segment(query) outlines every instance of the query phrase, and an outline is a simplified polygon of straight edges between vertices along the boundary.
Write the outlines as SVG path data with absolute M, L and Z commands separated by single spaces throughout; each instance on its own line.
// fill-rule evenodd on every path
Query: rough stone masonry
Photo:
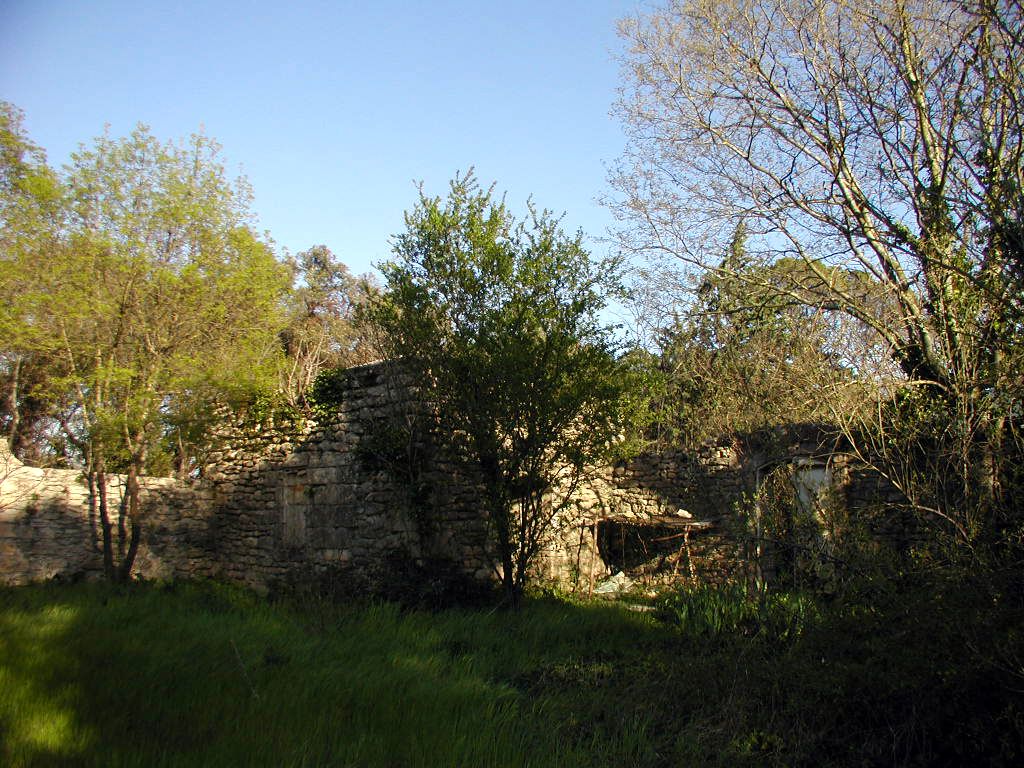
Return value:
M 350 369 L 343 378 L 341 402 L 329 421 L 262 425 L 261 429 L 231 429 L 199 479 L 190 482 L 144 477 L 142 538 L 134 573 L 144 579 L 212 577 L 267 590 L 279 581 L 326 572 L 347 575 L 373 589 L 400 563 L 447 562 L 467 578 L 485 581 L 495 577 L 486 520 L 480 509 L 478 488 L 440 446 L 426 444 L 420 422 L 428 416 L 393 363 L 378 363 Z M 692 456 L 678 451 L 645 456 L 611 467 L 597 468 L 557 523 L 537 566 L 538 576 L 570 587 L 587 586 L 608 573 L 607 552 L 599 552 L 600 524 L 612 521 L 627 525 L 678 518 L 682 509 L 695 533 L 705 538 L 704 553 L 723 545 L 723 523 L 755 481 L 755 467 L 760 459 L 732 442 L 705 447 Z M 3 447 L 0 462 L 0 583 L 19 584 L 46 579 L 90 577 L 102 573 L 99 525 L 83 473 L 73 469 L 42 469 L 24 466 Z M 123 478 L 111 478 L 111 510 L 123 496 Z

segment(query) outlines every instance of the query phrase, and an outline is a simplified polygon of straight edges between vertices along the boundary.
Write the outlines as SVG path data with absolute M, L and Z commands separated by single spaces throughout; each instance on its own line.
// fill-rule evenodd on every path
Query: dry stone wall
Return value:
M 450 571 L 480 582 L 495 578 L 478 486 L 451 457 L 446 442 L 395 364 L 381 363 L 351 369 L 339 383 L 338 406 L 325 422 L 262 423 L 258 428 L 235 425 L 221 437 L 201 480 L 188 482 L 151 478 L 143 480 L 143 529 L 135 573 L 142 578 L 214 577 L 266 590 L 279 582 L 330 574 L 363 589 L 377 589 L 397 571 L 426 563 L 449 563 Z M 673 531 L 687 530 L 687 569 L 709 574 L 736 545 L 728 536 L 738 502 L 756 486 L 756 466 L 764 457 L 738 441 L 705 447 L 694 454 L 668 450 L 595 470 L 556 521 L 549 543 L 537 565 L 537 575 L 569 587 L 590 587 L 617 565 L 609 548 L 609 526 L 667 526 L 669 540 L 678 547 Z M 0 583 L 15 584 L 50 578 L 90 576 L 102 573 L 99 527 L 90 503 L 90 491 L 79 471 L 27 468 L 8 454 L 0 455 Z M 122 499 L 123 478 L 111 480 L 111 509 Z
M 480 517 L 472 487 L 458 478 L 458 468 L 427 443 L 427 416 L 410 394 L 408 385 L 391 365 L 379 364 L 351 369 L 344 380 L 341 400 L 331 419 L 322 424 L 309 422 L 253 431 L 237 430 L 227 442 L 231 447 L 215 455 L 205 482 L 212 490 L 218 515 L 217 575 L 259 587 L 284 579 L 334 572 L 375 587 L 403 562 L 442 558 L 455 562 L 466 575 L 482 580 L 490 577 L 485 550 L 485 521 Z
M 677 450 L 643 454 L 597 470 L 573 497 L 568 509 L 555 523 L 552 538 L 537 564 L 540 577 L 569 587 L 590 591 L 595 583 L 630 564 L 609 541 L 608 530 L 644 529 L 646 538 L 671 537 L 677 550 L 684 534 L 695 572 L 710 578 L 715 578 L 737 550 L 730 536 L 740 499 L 753 488 L 753 477 L 739 447 L 731 442 L 704 446 L 692 454 Z
M 24 466 L 5 451 L 0 459 L 0 584 L 19 584 L 53 578 L 80 578 L 100 575 L 103 570 L 100 527 L 85 478 L 78 470 L 44 469 Z M 203 486 L 185 485 L 169 479 L 142 478 L 143 513 L 146 521 L 142 543 L 136 561 L 136 573 L 148 578 L 168 578 L 185 575 L 203 576 L 212 574 L 210 555 L 216 539 L 211 492 Z M 124 498 L 124 477 L 111 476 L 107 485 L 111 510 L 116 510 Z
M 377 588 L 394 570 L 425 561 L 447 561 L 468 578 L 485 581 L 494 574 L 486 552 L 487 530 L 477 502 L 478 491 L 436 442 L 428 417 L 398 370 L 388 363 L 353 368 L 344 379 L 339 405 L 330 419 L 321 424 L 310 422 L 263 423 L 257 427 L 236 425 L 220 436 L 223 449 L 213 453 L 200 481 L 188 482 L 151 478 L 144 479 L 142 537 L 135 573 L 142 578 L 216 577 L 266 590 L 278 582 L 330 573 L 352 582 L 353 588 Z M 15 584 L 55 577 L 74 578 L 102 573 L 99 522 L 90 503 L 90 491 L 80 470 L 28 468 L 4 452 L 0 491 L 0 583 Z M 122 498 L 124 479 L 113 475 L 109 479 L 110 508 L 114 511 Z

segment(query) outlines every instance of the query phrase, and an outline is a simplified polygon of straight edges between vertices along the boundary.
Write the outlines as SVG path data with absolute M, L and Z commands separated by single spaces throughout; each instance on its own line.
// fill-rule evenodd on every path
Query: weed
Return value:
M 1024 758 L 1024 698 L 1020 660 L 1024 655 L 1024 603 L 1018 575 L 1008 574 L 1004 582 L 922 579 L 875 592 L 872 602 L 756 590 L 740 586 L 692 588 L 661 600 L 657 614 L 637 613 L 615 603 L 571 602 L 550 594 L 531 597 L 520 611 L 462 608 L 424 610 L 385 602 L 338 603 L 332 596 L 264 599 L 243 590 L 211 583 L 111 586 L 87 583 L 0 589 L 0 763 L 18 768 L 47 765 L 122 766 L 617 766 L 1016 765 Z

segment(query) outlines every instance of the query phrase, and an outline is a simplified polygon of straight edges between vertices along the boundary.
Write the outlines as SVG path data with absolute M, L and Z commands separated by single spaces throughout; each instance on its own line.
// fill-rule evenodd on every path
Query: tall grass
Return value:
M 99 585 L 37 587 L 0 591 L 0 762 L 14 766 L 62 764 L 102 765 L 451 766 L 594 765 L 588 745 L 560 738 L 547 727 L 543 707 L 516 687 L 517 676 L 545 659 L 563 658 L 604 636 L 645 629 L 616 609 L 572 610 L 553 603 L 538 603 L 519 615 L 491 612 L 404 613 L 395 605 L 381 604 L 349 608 L 320 605 L 316 614 L 287 604 L 270 604 L 244 592 L 220 586 L 187 584 L 164 588 L 140 586 L 118 590 Z M 605 765 L 625 764 L 634 758 L 635 738 L 611 734 L 601 742 Z
M 341 606 L 322 601 L 268 601 L 241 590 L 207 583 L 159 586 L 50 585 L 0 590 L 0 764 L 14 766 L 583 766 L 1016 765 L 1024 759 L 1024 722 L 1021 614 L 1000 610 L 959 587 L 894 593 L 889 602 L 825 604 L 804 595 L 751 593 L 740 588 L 688 590 L 663 601 L 658 614 L 634 613 L 616 604 L 580 604 L 553 598 L 534 598 L 519 612 L 487 610 L 414 611 L 383 603 Z
M 777 592 L 751 588 L 742 582 L 719 586 L 702 585 L 665 597 L 659 606 L 662 618 L 677 625 L 689 634 L 714 638 L 725 635 L 761 636 L 777 641 L 797 640 L 809 627 L 822 620 L 821 607 L 812 595 L 795 592 Z

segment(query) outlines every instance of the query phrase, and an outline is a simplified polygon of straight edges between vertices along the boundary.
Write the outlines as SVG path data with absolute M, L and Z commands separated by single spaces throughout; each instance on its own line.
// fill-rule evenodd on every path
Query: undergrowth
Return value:
M 1009 578 L 1000 588 L 955 580 L 909 583 L 866 600 L 853 596 L 823 600 L 805 594 L 752 591 L 740 587 L 691 589 L 662 599 L 655 613 L 636 613 L 619 604 L 589 604 L 546 596 L 533 597 L 519 612 L 482 608 L 425 611 L 386 603 L 340 604 L 287 599 L 267 600 L 236 588 L 204 583 L 111 587 L 95 584 L 0 589 L 0 764 L 15 766 L 588 766 L 1015 765 L 1024 759 L 1024 647 L 1018 578 Z

